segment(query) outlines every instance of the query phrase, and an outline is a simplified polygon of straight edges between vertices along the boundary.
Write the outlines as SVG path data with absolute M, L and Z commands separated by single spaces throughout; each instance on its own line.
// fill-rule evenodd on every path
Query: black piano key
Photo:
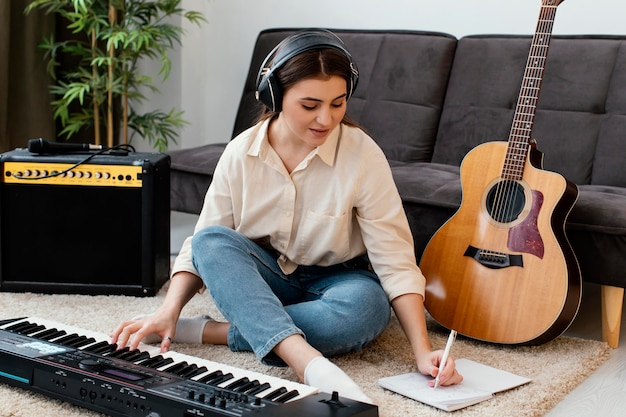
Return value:
M 261 384 L 245 391 L 245 394 L 252 395 L 256 395 L 256 394 L 264 391 L 271 388 L 271 385 L 268 383 L 263 383 Z
M 112 351 L 105 356 L 117 358 L 127 353 L 130 349 L 127 345 L 126 347 Z
M 33 324 L 33 325 L 26 329 L 23 329 L 21 332 L 22 334 L 31 336 L 36 333 L 40 331 L 45 329 L 45 326 L 36 324 Z
M 188 366 L 188 363 L 184 361 L 182 362 L 176 363 L 168 368 L 162 369 L 162 371 L 171 373 L 175 373 L 179 371 Z
M 155 369 L 160 368 L 174 362 L 175 361 L 171 358 L 167 358 L 161 357 L 161 359 L 153 364 L 152 364 L 148 367 Z
M 224 382 L 228 381 L 234 377 L 232 373 L 229 373 L 218 376 L 211 380 L 207 381 L 207 384 L 214 385 L 218 385 Z
M 54 339 L 56 339 L 62 336 L 67 334 L 67 332 L 63 330 L 59 330 L 54 328 L 48 331 L 44 332 L 46 333 L 45 335 L 41 333 L 37 335 L 37 338 L 44 340 L 50 341 Z
M 99 353 L 102 351 L 107 351 L 109 350 L 111 345 L 106 341 L 102 341 L 89 346 L 88 346 L 84 349 L 83 350 L 87 352 L 95 353 Z
M 130 360 L 134 362 L 135 363 L 137 363 L 146 359 L 148 359 L 150 358 L 150 354 L 148 353 L 149 352 L 136 350 L 138 353 L 134 358 Z
M 16 333 L 20 333 L 23 329 L 26 329 L 33 325 L 32 324 L 32 323 L 25 321 L 27 322 L 23 322 L 12 325 L 7 327 L 5 330 L 11 331 Z
M 225 389 L 229 389 L 233 390 L 245 384 L 249 383 L 249 378 L 245 377 L 241 378 L 236 380 L 224 387 Z
M 198 375 L 202 374 L 208 371 L 208 370 L 205 366 L 197 367 L 197 365 L 195 365 L 195 369 L 189 371 L 182 375 L 181 376 L 181 377 L 186 378 L 191 378 Z
M 30 336 L 32 337 L 45 340 L 45 338 L 50 336 L 53 335 L 59 331 L 55 328 L 50 328 L 52 329 L 46 329 L 40 332 L 36 333 Z
M 103 344 L 97 347 L 89 348 L 89 351 L 96 354 L 105 355 L 116 350 L 117 349 L 117 345 L 116 344 L 112 344 L 105 342 L 103 342 Z
M 53 339 L 51 339 L 52 342 L 58 344 L 65 345 L 77 340 L 80 336 L 75 333 L 71 333 L 73 334 L 66 335 L 59 338 Z
M 138 365 L 149 367 L 153 367 L 152 365 L 163 360 L 163 356 L 160 355 L 156 355 L 158 356 L 151 357 L 141 361 L 137 362 Z
M 237 391 L 244 392 L 244 393 L 251 389 L 256 387 L 260 385 L 260 383 L 258 380 L 254 380 L 247 383 L 236 389 L 235 390 Z
M 265 396 L 262 398 L 269 400 L 273 400 L 284 394 L 288 392 L 288 390 L 284 387 L 280 387 L 275 390 L 269 393 Z
M 296 390 L 292 390 L 280 396 L 274 400 L 276 402 L 283 403 L 288 401 L 298 396 L 299 394 L 300 393 Z
M 194 372 L 199 367 L 195 364 L 190 364 L 175 372 L 175 374 L 181 377 L 184 377 L 185 374 Z
M 85 336 L 80 336 L 79 338 L 73 341 L 72 341 L 65 346 L 67 346 L 75 348 L 79 348 L 83 346 L 91 344 L 95 342 L 95 338 L 89 338 Z
M 184 378 L 192 378 L 195 376 L 200 375 L 204 373 L 209 370 L 206 366 L 202 366 L 198 368 L 197 368 L 192 372 L 188 373 L 187 375 L 183 375 Z
M 3 326 L 7 325 L 7 324 L 25 319 L 25 317 L 19 317 L 21 318 L 16 318 L 10 319 L 0 320 L 0 327 Z
M 137 349 L 133 349 L 126 352 L 118 356 L 117 358 L 123 360 L 130 362 L 134 362 L 136 358 L 140 356 L 142 352 L 141 351 Z
M 199 379 L 198 378 L 198 382 L 209 383 L 207 382 L 219 376 L 223 375 L 223 372 L 219 370 L 216 370 L 203 377 Z

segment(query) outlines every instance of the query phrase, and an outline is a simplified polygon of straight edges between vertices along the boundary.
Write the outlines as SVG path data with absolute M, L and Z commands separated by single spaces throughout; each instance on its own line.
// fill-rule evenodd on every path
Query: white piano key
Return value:
M 166 369 L 177 363 L 185 362 L 208 368 L 205 372 L 189 379 L 197 381 L 210 373 L 220 369 L 224 374 L 231 373 L 234 377 L 217 385 L 223 388 L 239 378 L 247 377 L 250 381 L 257 380 L 262 384 L 268 382 L 271 387 L 254 395 L 260 398 L 283 386 L 288 391 L 297 390 L 299 395 L 289 401 L 293 401 L 318 392 L 317 388 L 303 384 L 264 374 L 239 368 L 205 359 L 184 354 L 171 350 L 165 353 L 160 353 L 160 347 L 141 343 L 138 349 L 149 353 L 151 357 L 160 355 L 166 358 L 171 358 L 173 362 L 156 369 L 161 370 Z M 111 341 L 108 335 L 38 317 L 28 317 L 21 320 L 9 323 L 0 328 L 10 327 L 22 322 L 28 322 L 42 325 L 49 329 L 54 328 L 65 331 L 67 335 L 75 333 L 81 336 L 92 337 L 95 342 L 77 349 L 84 350 L 97 343 Z M 49 340 L 53 343 L 66 335 Z

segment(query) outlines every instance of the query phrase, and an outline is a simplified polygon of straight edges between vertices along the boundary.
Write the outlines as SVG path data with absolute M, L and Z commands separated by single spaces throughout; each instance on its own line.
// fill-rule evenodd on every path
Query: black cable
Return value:
M 100 150 L 91 154 L 87 157 L 70 167 L 62 171 L 58 172 L 50 173 L 44 176 L 34 177 L 25 177 L 14 173 L 12 177 L 22 180 L 38 180 L 56 177 L 67 173 L 86 163 L 96 156 L 109 152 L 113 150 L 123 150 L 131 152 L 135 152 L 135 148 L 129 144 L 119 144 L 109 148 Z

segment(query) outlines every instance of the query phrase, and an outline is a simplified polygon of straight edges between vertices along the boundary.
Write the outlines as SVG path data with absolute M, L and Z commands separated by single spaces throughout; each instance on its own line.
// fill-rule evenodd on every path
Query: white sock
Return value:
M 372 404 L 373 402 L 349 376 L 338 367 L 326 358 L 320 356 L 311 360 L 305 369 L 304 376 L 304 383 L 317 388 L 322 392 L 331 393 L 336 390 L 340 396 L 355 400 Z
M 208 321 L 214 321 L 209 315 L 198 315 L 191 317 L 182 317 L 177 321 L 176 328 L 176 333 L 173 338 L 173 341 L 178 343 L 195 344 L 201 344 L 204 329 Z M 162 338 L 156 334 L 152 334 L 142 339 L 142 343 L 150 344 L 161 343 Z M 139 320 L 148 316 L 137 316 L 132 320 Z
M 187 318 L 179 318 L 179 319 L 176 325 L 176 333 L 173 339 L 175 342 L 193 344 L 202 344 L 202 338 L 204 329 L 208 321 L 214 321 L 209 315 L 198 315 Z

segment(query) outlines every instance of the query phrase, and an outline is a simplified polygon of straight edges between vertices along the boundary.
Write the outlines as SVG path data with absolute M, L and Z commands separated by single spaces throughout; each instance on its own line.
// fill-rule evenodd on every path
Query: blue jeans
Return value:
M 289 336 L 299 334 L 305 337 L 308 343 L 326 356 L 330 356 L 359 350 L 380 335 L 390 320 L 390 303 L 380 284 L 378 277 L 371 271 L 342 264 L 328 267 L 310 266 L 300 266 L 293 274 L 285 275 L 277 264 L 277 254 L 272 250 L 267 250 L 230 228 L 219 226 L 212 226 L 196 233 L 192 241 L 193 262 L 218 308 L 230 324 L 228 345 L 232 351 L 253 351 L 259 359 L 268 364 L 281 366 L 285 364 L 271 351 L 277 344 Z

